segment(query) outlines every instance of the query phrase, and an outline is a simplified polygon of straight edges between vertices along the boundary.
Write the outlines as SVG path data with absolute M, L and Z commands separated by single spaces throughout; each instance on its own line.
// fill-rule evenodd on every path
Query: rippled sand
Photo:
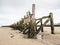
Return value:
M 41 32 L 37 35 L 43 35 L 42 38 L 43 39 L 32 39 L 24 38 L 24 36 L 21 32 L 20 34 L 20 31 L 16 30 L 11 29 L 13 28 L 7 27 L 0 27 L 0 45 L 60 45 L 60 27 L 55 27 L 55 34 L 51 35 L 53 34 L 50 34 L 50 30 L 51 32 L 50 28 L 46 28 L 45 26 L 44 31 L 42 34 Z

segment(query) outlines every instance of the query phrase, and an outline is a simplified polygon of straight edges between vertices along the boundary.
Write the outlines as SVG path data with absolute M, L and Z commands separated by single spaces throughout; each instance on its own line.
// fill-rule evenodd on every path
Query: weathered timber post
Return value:
M 31 24 L 29 23 L 30 24 L 29 27 L 28 34 L 28 38 L 31 38 L 31 26 L 30 28 Z
M 29 38 L 35 38 L 35 34 L 34 25 L 32 22 L 32 20 L 29 25 L 28 37 Z
M 43 31 L 43 27 L 42 18 L 41 20 L 41 32 L 45 32 Z
M 32 4 L 32 10 L 33 18 L 35 18 L 35 4 Z
M 53 13 L 51 13 L 49 14 L 50 18 L 51 30 L 51 34 L 54 34 L 54 28 L 53 17 Z

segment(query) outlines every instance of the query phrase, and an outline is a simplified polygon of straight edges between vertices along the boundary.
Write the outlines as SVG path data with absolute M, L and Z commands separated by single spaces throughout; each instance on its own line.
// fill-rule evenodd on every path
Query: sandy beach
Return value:
M 0 45 L 60 45 L 60 27 L 55 27 L 55 34 L 51 34 L 51 32 L 49 31 L 51 31 L 49 27 L 47 29 L 45 26 L 44 31 L 42 34 L 41 32 L 37 35 L 43 35 L 42 39 L 32 39 L 24 38 L 24 35 L 22 33 L 21 34 L 19 30 L 15 30 L 9 27 L 0 27 Z

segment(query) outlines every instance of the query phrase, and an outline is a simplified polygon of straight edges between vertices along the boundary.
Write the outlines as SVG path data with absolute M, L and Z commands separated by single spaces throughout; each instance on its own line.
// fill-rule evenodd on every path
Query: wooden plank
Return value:
M 42 22 L 40 20 L 35 24 L 39 24 L 37 23 Z

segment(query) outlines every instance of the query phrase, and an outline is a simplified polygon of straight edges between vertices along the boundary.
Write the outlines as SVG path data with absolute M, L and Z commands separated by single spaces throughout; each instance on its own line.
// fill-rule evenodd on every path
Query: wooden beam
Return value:
M 51 34 L 54 34 L 54 27 L 53 18 L 53 14 L 51 13 L 49 14 L 50 18 L 51 28 Z
M 44 32 L 43 29 L 42 18 L 41 21 L 41 32 Z
M 43 25 L 46 25 L 49 21 L 49 19 L 47 19 L 44 23 Z
M 37 24 L 42 21 L 40 20 L 35 24 Z
M 41 18 L 39 18 L 34 20 L 38 21 L 36 20 L 41 20 Z
M 42 19 L 49 18 L 49 16 L 45 16 L 43 17 L 42 18 Z

